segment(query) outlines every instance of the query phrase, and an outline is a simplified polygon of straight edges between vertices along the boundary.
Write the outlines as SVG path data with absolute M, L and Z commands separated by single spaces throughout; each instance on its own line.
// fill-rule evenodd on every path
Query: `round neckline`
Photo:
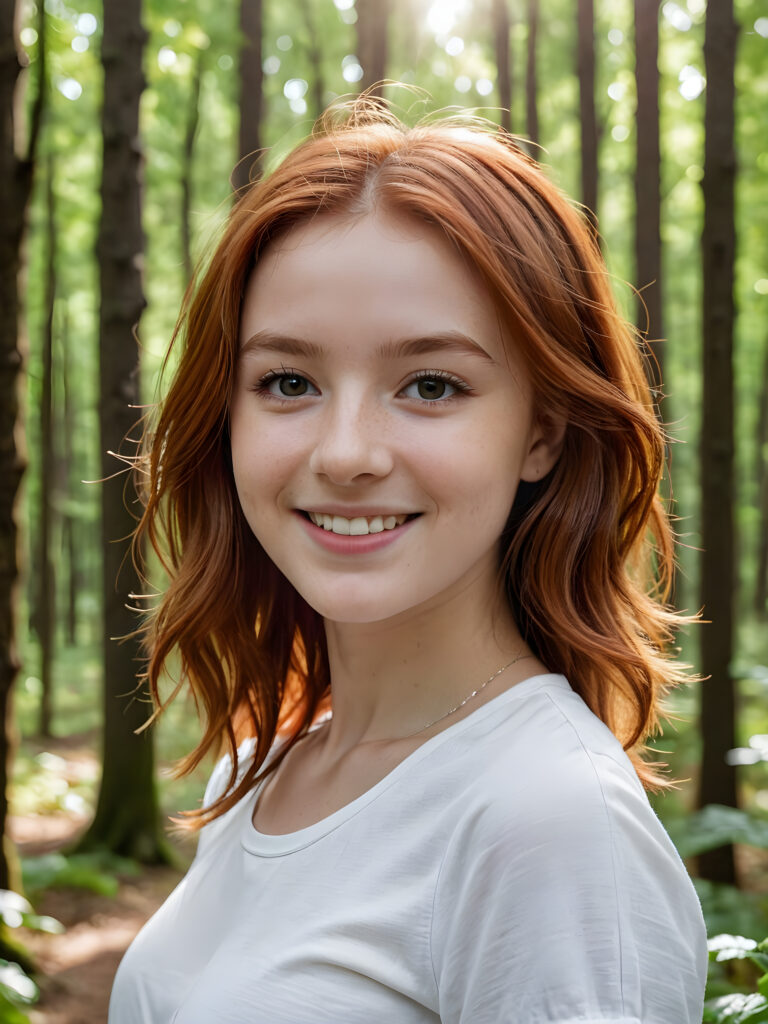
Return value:
M 529 677 L 490 699 L 461 719 L 431 737 L 409 754 L 378 782 L 356 798 L 312 825 L 289 833 L 275 834 L 261 833 L 254 825 L 252 819 L 263 781 L 253 791 L 244 802 L 248 810 L 243 817 L 242 847 L 248 852 L 263 857 L 276 857 L 297 852 L 313 844 L 333 831 L 360 812 L 396 783 L 399 777 L 445 742 L 493 714 L 503 707 L 549 685 L 571 689 L 565 677 L 556 673 L 546 673 Z

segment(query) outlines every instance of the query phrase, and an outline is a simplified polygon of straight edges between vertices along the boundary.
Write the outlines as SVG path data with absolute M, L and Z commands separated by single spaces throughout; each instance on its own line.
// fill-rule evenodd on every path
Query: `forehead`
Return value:
M 503 357 L 505 346 L 495 306 L 479 275 L 438 229 L 417 220 L 379 211 L 358 217 L 325 215 L 296 227 L 270 245 L 262 255 L 247 284 L 241 322 L 241 344 L 258 331 L 269 330 L 316 340 L 323 344 L 359 343 L 367 339 L 377 343 L 421 333 L 460 331 L 475 339 L 496 357 Z

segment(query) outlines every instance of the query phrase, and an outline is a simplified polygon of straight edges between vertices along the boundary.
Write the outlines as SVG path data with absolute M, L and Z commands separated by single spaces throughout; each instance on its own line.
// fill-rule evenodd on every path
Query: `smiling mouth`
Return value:
M 420 513 L 397 515 L 377 515 L 373 516 L 348 518 L 339 515 L 335 515 L 318 512 L 302 512 L 314 525 L 334 534 L 348 536 L 363 536 L 390 531 L 417 517 Z

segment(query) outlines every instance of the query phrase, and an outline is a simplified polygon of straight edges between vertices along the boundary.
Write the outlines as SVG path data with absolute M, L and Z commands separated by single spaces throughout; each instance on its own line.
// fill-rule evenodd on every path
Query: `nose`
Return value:
M 339 396 L 338 400 L 328 404 L 326 414 L 318 424 L 319 433 L 315 440 L 309 463 L 312 473 L 324 476 L 334 483 L 341 485 L 349 484 L 365 477 L 381 478 L 387 476 L 393 468 L 393 455 L 389 440 L 390 431 L 386 421 L 386 415 L 370 401 L 361 401 L 357 396 L 345 398 Z

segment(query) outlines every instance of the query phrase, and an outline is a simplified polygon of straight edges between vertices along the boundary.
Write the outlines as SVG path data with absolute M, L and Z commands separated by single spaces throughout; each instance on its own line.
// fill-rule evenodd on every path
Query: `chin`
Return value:
M 305 588 L 299 591 L 306 602 L 326 621 L 342 624 L 370 624 L 391 620 L 412 610 L 415 606 L 414 601 L 403 602 L 403 594 L 390 596 L 382 593 L 381 588 L 356 588 L 348 583 L 339 587 L 339 592 L 335 593 L 325 587 L 321 593 Z

